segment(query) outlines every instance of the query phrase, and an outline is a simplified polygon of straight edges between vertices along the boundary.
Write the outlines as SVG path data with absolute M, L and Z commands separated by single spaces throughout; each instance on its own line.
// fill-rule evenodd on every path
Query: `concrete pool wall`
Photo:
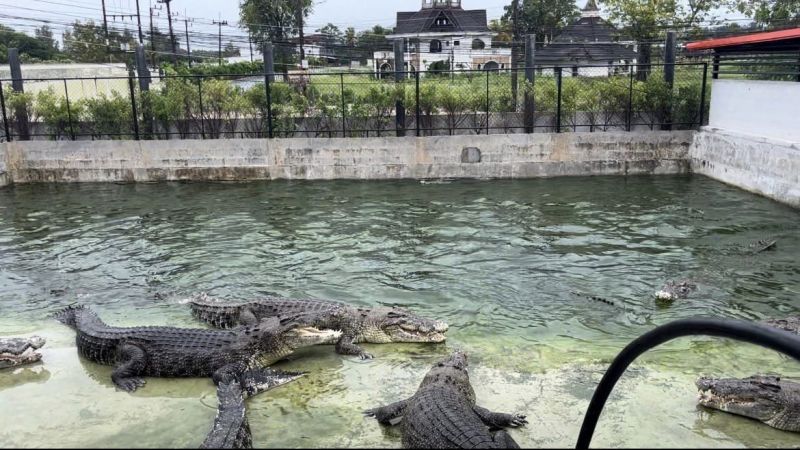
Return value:
M 238 181 L 280 179 L 322 180 L 343 179 L 528 178 L 560 176 L 670 174 L 698 173 L 800 208 L 800 144 L 707 127 L 700 131 L 651 132 L 555 133 L 433 137 L 328 139 L 324 138 L 138 141 L 32 141 L 0 144 L 0 187 L 14 183 L 61 182 L 148 182 L 189 180 L 194 181 Z
M 522 178 L 576 175 L 677 174 L 689 172 L 688 153 L 693 137 L 693 131 L 676 132 L 618 133 L 562 133 L 430 137 L 329 139 L 325 138 L 138 141 L 34 141 L 5 143 L 0 148 L 8 171 L 7 183 L 56 182 L 140 182 L 182 180 L 345 179 Z

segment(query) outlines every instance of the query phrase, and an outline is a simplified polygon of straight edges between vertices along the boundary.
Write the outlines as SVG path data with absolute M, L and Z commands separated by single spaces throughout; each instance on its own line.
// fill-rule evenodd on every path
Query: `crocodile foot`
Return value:
M 132 378 L 127 378 L 116 380 L 115 381 L 116 386 L 120 389 L 126 392 L 133 392 L 142 387 L 146 384 L 146 380 L 142 378 L 134 377 L 130 377 Z

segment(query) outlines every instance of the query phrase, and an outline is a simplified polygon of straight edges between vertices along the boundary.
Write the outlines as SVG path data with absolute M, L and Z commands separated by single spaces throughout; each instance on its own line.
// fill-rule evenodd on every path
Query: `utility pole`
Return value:
M 252 35 L 249 29 L 248 30 L 248 39 L 249 43 L 250 55 L 251 63 L 253 62 L 254 58 L 253 54 L 252 39 Z
M 305 58 L 304 43 L 304 7 L 303 7 L 305 0 L 295 0 L 297 5 L 297 17 L 299 36 L 300 52 L 300 56 L 301 64 Z
M 222 46 L 221 31 L 221 27 L 224 25 L 228 25 L 228 23 L 225 19 L 224 21 L 220 20 L 222 21 L 212 21 L 213 24 L 217 24 L 219 26 L 218 39 L 218 61 L 219 65 L 222 65 Z
M 177 53 L 176 42 L 173 30 L 171 10 L 170 9 L 170 4 L 172 0 L 158 0 L 159 3 L 166 3 L 169 27 L 172 51 L 172 60 L 174 65 L 177 65 Z
M 184 19 L 185 27 L 185 32 L 187 51 L 188 64 L 190 68 L 192 64 L 190 45 L 190 43 L 188 29 L 188 19 L 186 18 Z
M 139 4 L 139 0 L 136 0 L 137 21 L 138 25 L 139 43 L 139 44 L 143 44 L 143 36 L 141 20 L 140 9 Z
M 104 32 L 106 43 L 107 48 L 109 44 L 108 26 L 107 21 L 106 7 L 105 4 L 105 0 L 101 0 L 103 19 L 104 28 Z
M 153 13 L 154 9 L 152 6 L 149 8 L 150 26 L 150 35 L 151 53 L 152 51 L 151 58 L 151 64 L 155 69 L 156 65 L 156 56 L 155 35 L 153 23 Z

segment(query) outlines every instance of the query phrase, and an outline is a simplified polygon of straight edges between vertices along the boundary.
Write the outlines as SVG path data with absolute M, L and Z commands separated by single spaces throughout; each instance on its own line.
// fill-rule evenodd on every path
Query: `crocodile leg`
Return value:
M 246 414 L 245 401 L 245 393 L 241 385 L 237 380 L 229 383 L 222 382 L 217 386 L 218 408 L 213 427 L 202 444 L 200 448 L 252 448 L 252 437 Z
M 402 400 L 385 406 L 371 409 L 364 411 L 364 414 L 368 417 L 374 417 L 380 423 L 386 425 L 396 425 L 402 421 L 403 415 L 407 406 L 408 400 Z
M 521 448 L 508 433 L 504 430 L 500 430 L 495 433 L 493 437 L 493 441 L 497 443 L 499 448 L 505 448 L 516 449 Z
M 356 355 L 363 359 L 372 359 L 373 355 L 363 350 L 362 348 L 355 344 L 355 337 L 350 335 L 344 335 L 344 333 L 336 344 L 335 349 L 338 354 L 347 355 Z
M 484 424 L 490 427 L 496 429 L 510 427 L 518 427 L 523 426 L 528 423 L 525 415 L 515 414 L 498 413 L 492 412 L 485 408 L 480 407 L 476 405 L 472 409 L 479 417 Z
M 219 386 L 221 384 L 228 384 L 236 382 L 241 385 L 242 383 L 241 377 L 249 368 L 248 364 L 242 361 L 238 361 L 224 366 L 216 370 L 212 375 L 212 379 L 215 385 Z
M 251 397 L 284 384 L 291 382 L 305 375 L 307 372 L 285 372 L 269 368 L 262 368 L 246 370 L 240 377 L 242 383 L 242 387 L 245 397 Z
M 146 365 L 146 357 L 145 353 L 140 347 L 130 344 L 122 344 L 117 351 L 117 364 L 111 375 L 112 380 L 116 386 L 125 391 L 132 392 L 145 385 L 145 379 L 135 376 L 140 374 Z

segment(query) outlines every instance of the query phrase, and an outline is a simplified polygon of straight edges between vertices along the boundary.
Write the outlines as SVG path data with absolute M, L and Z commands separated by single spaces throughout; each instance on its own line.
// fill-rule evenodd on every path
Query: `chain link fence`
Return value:
M 703 125 L 708 115 L 708 63 L 646 66 L 628 65 L 553 67 L 538 67 L 530 70 L 516 69 L 518 77 L 512 77 L 512 69 L 405 72 L 390 80 L 378 73 L 320 73 L 193 76 L 166 76 L 149 80 L 149 85 L 134 77 L 53 79 L 22 79 L 24 92 L 13 89 L 11 80 L 0 80 L 0 100 L 3 114 L 2 140 L 188 139 L 474 135 L 537 132 L 591 132 L 669 129 L 692 129 Z

